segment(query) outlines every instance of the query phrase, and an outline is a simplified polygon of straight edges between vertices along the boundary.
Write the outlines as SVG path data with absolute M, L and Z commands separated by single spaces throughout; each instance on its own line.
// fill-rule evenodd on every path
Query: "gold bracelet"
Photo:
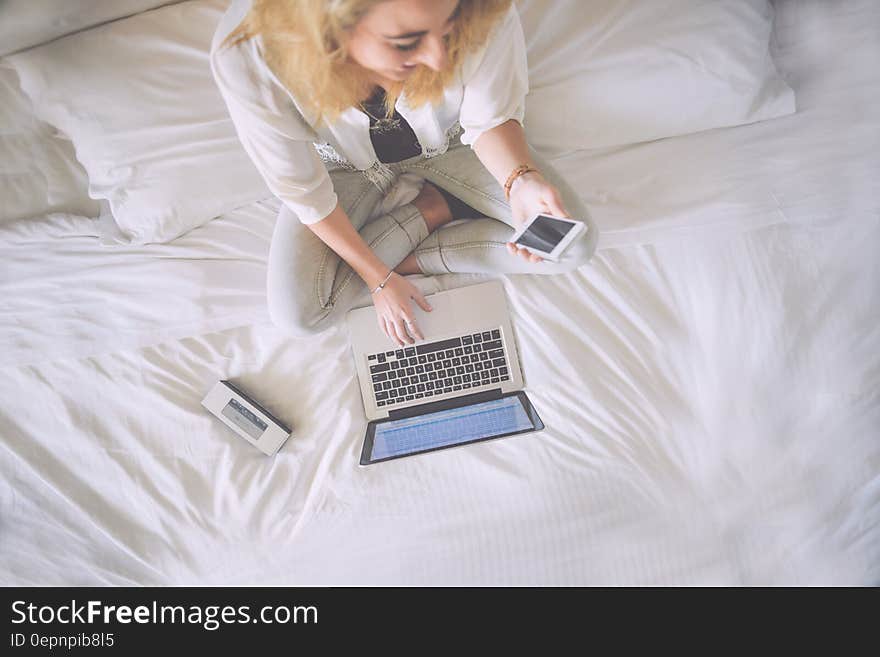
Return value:
M 392 268 L 391 270 L 385 278 L 376 288 L 371 291 L 371 295 L 383 289 L 390 278 L 394 271 Z
M 522 175 L 529 172 L 537 172 L 537 169 L 534 168 L 527 164 L 522 164 L 515 168 L 511 174 L 508 177 L 505 183 L 504 187 L 505 197 L 509 203 L 510 198 L 510 192 L 513 182 Z

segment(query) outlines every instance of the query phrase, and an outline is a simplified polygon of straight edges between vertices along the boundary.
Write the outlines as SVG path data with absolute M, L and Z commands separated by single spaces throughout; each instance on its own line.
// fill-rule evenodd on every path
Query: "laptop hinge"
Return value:
M 439 411 L 466 406 L 493 400 L 503 397 L 501 388 L 493 389 L 465 395 L 458 397 L 420 404 L 400 409 L 396 409 L 389 411 L 389 418 L 394 419 L 398 419 L 416 416 Z

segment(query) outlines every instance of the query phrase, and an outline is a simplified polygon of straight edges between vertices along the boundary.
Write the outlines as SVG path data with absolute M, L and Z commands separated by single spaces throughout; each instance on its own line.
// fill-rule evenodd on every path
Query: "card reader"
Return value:
M 215 385 L 202 402 L 202 405 L 237 434 L 265 454 L 272 457 L 291 435 L 290 429 L 237 387 L 228 381 L 222 380 Z

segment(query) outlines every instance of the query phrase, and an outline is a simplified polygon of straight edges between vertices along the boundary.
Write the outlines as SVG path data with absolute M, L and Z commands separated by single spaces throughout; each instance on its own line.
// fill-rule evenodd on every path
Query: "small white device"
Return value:
M 241 437 L 268 456 L 274 455 L 291 435 L 290 429 L 229 381 L 221 380 L 215 385 L 202 402 L 203 406 Z
M 569 218 L 559 217 L 547 214 L 537 214 L 518 229 L 511 240 L 514 244 L 551 261 L 558 261 L 563 252 L 571 243 L 587 226 L 584 222 Z

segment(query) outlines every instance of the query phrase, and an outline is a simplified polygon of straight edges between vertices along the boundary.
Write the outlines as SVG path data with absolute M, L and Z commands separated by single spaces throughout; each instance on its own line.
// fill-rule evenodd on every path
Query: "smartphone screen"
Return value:
M 516 244 L 536 249 L 549 254 L 565 237 L 576 226 L 572 223 L 543 215 L 539 215 L 531 224 L 527 230 L 516 240 Z

